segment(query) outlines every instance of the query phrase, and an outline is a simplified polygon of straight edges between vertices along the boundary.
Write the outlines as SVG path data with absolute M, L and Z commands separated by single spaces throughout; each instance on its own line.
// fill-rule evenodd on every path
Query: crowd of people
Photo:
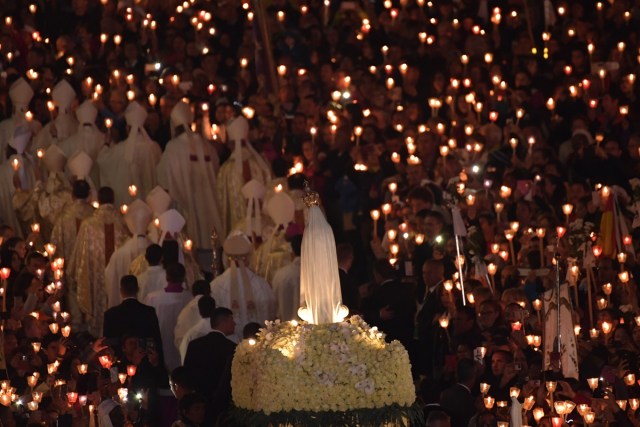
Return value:
M 264 320 L 295 320 L 300 303 L 300 257 L 305 218 L 303 199 L 305 183 L 320 194 L 322 207 L 336 237 L 343 304 L 407 348 L 426 425 L 432 427 L 555 426 L 567 424 L 632 426 L 640 403 L 640 314 L 636 285 L 640 208 L 640 138 L 637 77 L 639 4 L 631 1 L 527 0 L 270 1 L 155 1 L 75 0 L 63 2 L 3 0 L 0 5 L 0 261 L 3 351 L 0 360 L 0 421 L 1 425 L 114 426 L 188 426 L 231 425 L 230 364 L 237 341 L 255 336 Z

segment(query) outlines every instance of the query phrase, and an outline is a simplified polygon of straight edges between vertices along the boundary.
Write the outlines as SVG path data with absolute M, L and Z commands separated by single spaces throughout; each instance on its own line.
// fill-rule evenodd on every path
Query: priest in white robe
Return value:
M 283 321 L 298 319 L 297 313 L 300 306 L 300 292 L 301 250 L 302 236 L 295 236 L 291 242 L 291 247 L 295 257 L 290 263 L 277 270 L 272 281 L 272 285 L 277 301 L 277 309 L 276 316 Z
M 105 269 L 105 284 L 107 289 L 108 307 L 111 308 L 121 303 L 120 288 L 120 280 L 123 276 L 128 274 L 130 265 L 133 260 L 140 255 L 145 253 L 146 248 L 151 243 L 146 235 L 146 230 L 152 219 L 152 212 L 146 203 L 137 198 L 134 202 L 127 206 L 126 212 L 124 215 L 124 221 L 131 235 L 129 239 L 113 253 Z
M 280 191 L 272 196 L 266 205 L 266 210 L 274 226 L 271 227 L 267 235 L 263 237 L 263 242 L 257 250 L 254 259 L 254 266 L 256 273 L 265 278 L 268 283 L 273 283 L 273 279 L 277 270 L 290 263 L 294 256 L 286 235 L 288 225 L 294 220 L 295 210 L 295 204 L 291 197 L 284 191 Z
M 182 212 L 186 219 L 187 234 L 193 239 L 195 247 L 200 250 L 211 250 L 211 235 L 214 229 L 221 237 L 227 234 L 222 220 L 216 188 L 216 176 L 219 166 L 219 161 L 217 153 L 213 145 L 191 130 L 193 116 L 190 106 L 182 101 L 175 105 L 171 113 L 171 124 L 173 139 L 169 141 L 158 165 L 158 179 L 161 186 L 167 189 L 172 198 L 176 201 L 178 210 Z
M 64 208 L 72 201 L 71 186 L 64 172 L 67 159 L 61 149 L 56 145 L 50 145 L 46 150 L 42 159 L 42 163 L 47 171 L 47 176 L 44 182 L 40 181 L 36 184 L 35 195 L 37 202 L 39 216 L 41 219 L 41 228 L 43 236 L 49 236 L 57 219 L 62 213 Z
M 162 214 L 158 219 L 158 228 L 160 232 L 158 243 L 163 249 L 163 265 L 172 261 L 166 259 L 167 255 L 176 256 L 176 262 L 180 262 L 186 268 L 186 283 L 189 290 L 194 282 L 202 278 L 201 271 L 193 256 L 192 247 L 192 242 L 181 232 L 185 224 L 185 219 L 179 212 L 174 209 L 169 209 Z M 137 276 L 146 271 L 149 266 L 144 255 L 139 255 L 131 264 L 129 268 L 129 273 Z M 166 248 L 168 242 L 175 242 L 177 249 L 174 255 L 172 248 Z
M 90 100 L 86 100 L 76 109 L 75 113 L 78 123 L 77 130 L 67 138 L 60 140 L 59 145 L 65 155 L 68 159 L 81 150 L 91 157 L 93 163 L 90 175 L 92 183 L 96 187 L 100 187 L 99 176 L 99 171 L 97 161 L 98 155 L 105 144 L 106 138 L 105 134 L 99 130 L 95 123 L 97 118 L 98 110 Z
M 9 89 L 9 96 L 13 109 L 11 117 L 0 122 L 0 164 L 6 162 L 8 158 L 6 151 L 17 127 L 26 126 L 34 136 L 41 130 L 42 126 L 37 120 L 33 119 L 33 115 L 29 111 L 29 104 L 33 97 L 34 93 L 30 85 L 24 78 L 21 77 L 12 83 Z
M 144 128 L 144 124 L 148 114 L 145 108 L 134 100 L 128 106 L 125 112 L 125 118 L 130 128 L 128 137 L 119 143 L 103 148 L 99 154 L 98 161 L 100 172 L 100 185 L 112 187 L 115 194 L 115 202 L 118 206 L 131 202 L 133 198 L 129 190 L 130 185 L 135 185 L 137 196 L 143 198 L 157 185 L 157 177 L 156 168 L 162 154 L 160 147 L 156 142 L 151 139 Z
M 83 221 L 78 232 L 73 252 L 70 258 L 68 272 L 77 287 L 78 303 L 83 316 L 84 323 L 88 328 L 89 332 L 95 336 L 101 336 L 102 328 L 103 313 L 107 308 L 107 297 L 105 285 L 105 268 L 115 250 L 123 244 L 129 236 L 120 214 L 113 205 L 114 197 L 113 190 L 107 187 L 102 187 L 98 193 L 99 206 L 92 215 Z
M 181 361 L 179 352 L 174 342 L 174 328 L 178 317 L 183 308 L 187 305 L 191 297 L 184 284 L 185 274 L 185 269 L 180 263 L 167 266 L 167 286 L 163 289 L 149 294 L 145 299 L 144 303 L 155 308 L 159 323 L 161 334 L 165 363 L 169 371 L 181 365 Z
M 246 183 L 254 179 L 265 185 L 271 181 L 271 169 L 266 161 L 251 145 L 249 139 L 249 125 L 245 117 L 240 115 L 231 119 L 226 126 L 226 131 L 232 154 L 221 166 L 217 179 L 217 186 L 221 204 L 222 215 L 225 229 L 230 230 L 241 220 L 246 217 L 246 206 L 242 198 L 237 196 Z
M 148 194 L 145 200 L 148 206 L 152 209 L 154 221 L 148 226 L 147 234 L 151 241 L 155 243 L 159 242 L 162 232 L 159 227 L 159 217 L 173 206 L 174 203 L 171 197 L 162 187 L 158 185 Z
M 13 228 L 17 236 L 25 236 L 29 234 L 29 227 L 31 223 L 36 221 L 36 204 L 31 192 L 37 181 L 37 164 L 34 158 L 25 151 L 31 139 L 31 131 L 25 126 L 16 127 L 5 153 L 10 154 L 9 161 L 0 165 L 0 220 Z
M 179 339 L 176 335 L 176 341 L 179 340 L 178 347 L 180 353 L 181 361 L 184 364 L 186 353 L 190 342 L 206 335 L 213 331 L 211 324 L 211 316 L 216 307 L 216 301 L 211 297 L 207 295 L 197 299 L 196 310 L 197 318 L 190 325 L 188 329 Z
M 146 264 L 146 269 L 136 275 L 139 285 L 139 292 L 138 294 L 139 300 L 144 301 L 147 295 L 154 292 L 165 288 L 167 283 L 166 280 L 166 272 L 162 263 L 162 248 L 156 244 L 151 244 L 146 249 L 143 258 Z M 135 261 L 130 265 L 129 274 L 131 274 L 131 267 Z M 140 255 L 137 260 L 141 258 Z
M 275 316 L 275 295 L 267 282 L 250 270 L 247 266 L 247 259 L 251 255 L 252 245 L 246 236 L 240 233 L 229 236 L 225 241 L 223 247 L 225 255 L 229 258 L 229 267 L 226 271 L 211 282 L 211 295 L 216 301 L 217 306 L 230 308 L 233 312 L 236 323 L 236 339 L 242 338 L 242 330 L 247 323 L 254 322 L 263 324 L 265 320 L 273 320 Z
M 192 291 L 193 298 L 184 308 L 178 317 L 174 331 L 175 346 L 179 348 L 185 335 L 189 330 L 192 327 L 201 320 L 200 312 L 198 308 L 199 300 L 204 296 L 210 297 L 210 284 L 204 280 L 197 280 L 192 286 Z
M 74 134 L 77 130 L 78 124 L 71 110 L 76 98 L 75 90 L 72 87 L 66 80 L 62 79 L 54 86 L 51 93 L 53 108 L 50 112 L 53 116 L 55 112 L 55 118 L 48 122 L 34 138 L 31 147 L 31 153 L 36 154 L 38 150 L 46 150 L 51 144 L 56 144 Z

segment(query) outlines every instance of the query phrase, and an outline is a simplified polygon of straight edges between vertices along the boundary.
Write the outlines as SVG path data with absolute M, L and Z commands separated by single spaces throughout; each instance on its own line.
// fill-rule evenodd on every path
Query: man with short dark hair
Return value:
M 353 277 L 350 275 L 349 270 L 351 269 L 354 259 L 354 253 L 353 246 L 349 243 L 339 243 L 336 247 L 336 251 L 338 260 L 339 274 L 342 299 L 342 303 L 346 305 L 352 313 L 360 310 L 359 297 L 358 288 Z
M 140 287 L 140 299 L 144 300 L 150 293 L 166 288 L 166 273 L 162 264 L 162 256 L 163 252 L 162 247 L 156 244 L 150 244 L 145 251 L 145 259 L 149 265 L 147 269 L 141 273 L 137 275 L 138 280 Z
M 432 411 L 429 415 L 426 420 L 426 427 L 452 427 L 451 419 L 445 412 L 441 411 Z
M 179 366 L 174 369 L 171 373 L 169 378 L 169 382 L 171 390 L 174 396 L 179 400 L 185 395 L 193 392 L 194 388 L 188 376 L 188 372 L 184 366 Z
M 179 315 L 174 330 L 174 343 L 179 350 L 183 340 L 183 339 L 189 330 L 202 320 L 203 317 L 209 318 L 210 312 L 205 316 L 201 316 L 201 312 L 199 309 L 199 301 L 204 296 L 209 296 L 211 292 L 210 286 L 208 282 L 204 280 L 198 280 L 192 284 L 191 291 L 193 298 L 189 302 L 182 310 Z M 181 352 L 182 360 L 184 360 L 184 352 Z M 212 310 L 215 308 L 215 299 Z M 207 328 L 207 333 L 209 332 Z
M 371 326 L 376 326 L 387 335 L 388 340 L 398 339 L 406 348 L 411 348 L 413 335 L 415 304 L 408 284 L 400 281 L 396 270 L 391 266 L 387 260 L 377 260 L 374 266 L 374 288 L 372 293 L 362 304 L 362 311 L 365 319 Z
M 190 342 L 207 334 L 212 331 L 210 318 L 216 308 L 216 303 L 214 299 L 208 295 L 201 295 L 197 302 L 197 308 L 200 319 L 196 322 L 190 323 L 191 327 L 184 333 L 179 344 L 177 344 L 179 349 L 181 360 L 183 363 L 188 346 Z
M 440 402 L 442 406 L 451 416 L 451 425 L 454 427 L 466 427 L 475 413 L 474 398 L 470 390 L 475 386 L 476 376 L 474 361 L 467 359 L 461 359 L 456 366 L 456 375 L 457 383 L 445 390 L 442 394 Z
M 216 420 L 220 414 L 226 410 L 230 402 L 231 394 L 231 365 L 236 345 L 226 337 L 235 333 L 235 324 L 233 312 L 227 308 L 219 307 L 214 310 L 211 317 L 211 326 L 213 330 L 207 335 L 191 342 L 188 347 L 185 359 L 184 366 L 196 391 L 206 396 L 212 406 L 209 420 Z
M 154 308 L 139 302 L 136 297 L 138 290 L 138 283 L 136 277 L 132 275 L 124 275 L 120 281 L 120 294 L 122 298 L 122 303 L 107 310 L 104 314 L 103 330 L 105 337 L 120 340 L 126 335 L 131 335 L 142 339 L 151 338 L 154 340 L 157 349 L 162 349 L 162 342 L 158 319 Z

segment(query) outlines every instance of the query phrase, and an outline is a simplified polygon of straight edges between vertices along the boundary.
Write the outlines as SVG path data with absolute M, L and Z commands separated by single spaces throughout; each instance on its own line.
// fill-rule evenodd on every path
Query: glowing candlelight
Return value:
M 127 375 L 131 377 L 135 376 L 136 374 L 137 369 L 136 365 L 127 365 Z

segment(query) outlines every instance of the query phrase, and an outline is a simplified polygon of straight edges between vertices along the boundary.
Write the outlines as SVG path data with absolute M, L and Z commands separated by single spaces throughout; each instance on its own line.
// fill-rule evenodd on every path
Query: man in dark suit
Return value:
M 456 371 L 457 383 L 445 390 L 442 394 L 440 403 L 442 407 L 451 417 L 451 427 L 467 427 L 471 418 L 475 413 L 474 398 L 471 393 L 471 389 L 475 386 L 476 376 L 474 362 L 469 359 L 462 359 L 457 363 Z
M 235 323 L 232 310 L 222 307 L 217 307 L 211 315 L 211 326 L 213 331 L 208 334 L 189 343 L 184 362 L 184 366 L 188 376 L 196 391 L 206 397 L 210 404 L 208 418 L 210 422 L 214 422 L 227 410 L 231 400 L 231 363 L 234 355 L 236 344 L 226 337 L 235 332 Z
M 444 267 L 441 261 L 430 259 L 424 263 L 422 272 L 425 289 L 424 297 L 420 302 L 417 317 L 419 356 L 419 372 L 425 374 L 430 378 L 434 376 L 434 363 L 436 359 L 433 354 L 433 349 L 435 340 L 440 328 L 435 322 L 436 315 L 442 313 L 444 309 L 437 292 L 438 288 L 442 284 L 444 277 Z
M 120 281 L 120 291 L 123 303 L 111 308 L 104 313 L 103 334 L 106 338 L 118 340 L 118 344 L 122 344 L 122 340 L 124 336 L 133 336 L 143 339 L 153 339 L 158 352 L 162 352 L 162 345 L 158 319 L 154 308 L 141 303 L 136 298 L 138 291 L 138 285 L 137 278 L 132 275 L 124 275 Z M 113 346 L 118 349 L 121 345 Z
M 387 260 L 377 260 L 374 265 L 374 278 L 375 286 L 371 295 L 363 301 L 362 308 L 365 320 L 372 326 L 376 326 L 386 334 L 387 341 L 396 340 L 400 341 L 412 355 L 412 344 L 415 306 L 412 297 L 410 285 L 399 280 L 396 272 Z
M 358 288 L 353 277 L 349 274 L 354 258 L 353 247 L 348 243 L 339 243 L 336 248 L 339 270 L 340 285 L 341 287 L 342 303 L 347 306 L 352 314 L 358 313 L 360 309 Z

